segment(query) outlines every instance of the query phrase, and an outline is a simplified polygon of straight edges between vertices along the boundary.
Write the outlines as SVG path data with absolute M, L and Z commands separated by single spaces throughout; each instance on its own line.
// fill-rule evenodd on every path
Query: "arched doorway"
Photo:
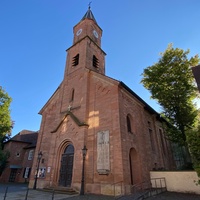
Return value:
M 74 148 L 72 144 L 69 144 L 66 148 L 63 154 L 62 155 L 61 162 L 60 173 L 59 180 L 59 184 L 60 186 L 69 187 L 71 186 L 73 170 L 74 151 Z
M 130 149 L 129 157 L 130 167 L 130 171 L 131 185 L 133 185 L 140 182 L 140 168 L 138 155 L 135 149 L 133 148 Z

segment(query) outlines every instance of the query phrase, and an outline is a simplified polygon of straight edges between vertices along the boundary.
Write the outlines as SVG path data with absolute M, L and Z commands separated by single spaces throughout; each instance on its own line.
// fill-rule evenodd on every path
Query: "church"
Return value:
M 42 117 L 31 175 L 29 186 L 32 189 L 37 179 L 37 188 L 60 187 L 72 188 L 83 193 L 89 193 L 110 195 L 114 195 L 115 190 L 120 190 L 124 194 L 130 193 L 133 186 L 142 183 L 148 183 L 150 179 L 150 170 L 168 170 L 173 168 L 174 164 L 169 141 L 167 141 L 162 126 L 163 118 L 124 83 L 105 75 L 105 58 L 106 54 L 101 47 L 102 31 L 89 7 L 86 13 L 80 21 L 73 29 L 74 36 L 73 41 L 73 45 L 67 49 L 66 65 L 63 80 L 57 89 L 39 112 Z

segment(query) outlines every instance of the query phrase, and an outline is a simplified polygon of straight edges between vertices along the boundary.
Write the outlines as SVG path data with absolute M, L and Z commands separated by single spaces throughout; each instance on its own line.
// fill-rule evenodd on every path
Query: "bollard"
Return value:
M 7 190 L 8 192 L 8 186 L 7 186 L 5 191 L 4 200 L 6 200 Z
M 54 200 L 54 196 L 55 190 L 53 188 L 52 199 L 53 200 Z
M 27 200 L 28 195 L 29 191 L 29 188 L 27 188 L 25 199 L 26 200 Z

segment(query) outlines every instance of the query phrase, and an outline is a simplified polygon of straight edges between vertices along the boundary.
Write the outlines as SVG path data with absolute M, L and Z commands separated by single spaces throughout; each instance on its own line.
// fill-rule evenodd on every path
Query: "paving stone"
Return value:
M 6 187 L 8 187 L 8 192 L 6 196 L 6 200 L 25 200 L 25 198 L 27 190 L 27 186 L 23 185 L 10 185 L 0 184 L 0 200 L 3 200 L 4 198 Z M 169 192 L 164 192 L 160 194 L 145 199 L 150 200 L 200 200 L 200 195 Z M 117 199 L 117 198 L 111 196 L 97 195 L 88 194 L 80 196 L 81 195 L 75 195 L 73 196 L 65 194 L 61 194 L 55 193 L 54 196 L 54 200 L 112 200 Z M 30 189 L 28 192 L 28 196 L 27 200 L 52 200 L 52 194 L 51 192 L 47 192 L 36 190 Z M 119 200 L 136 200 L 137 198 L 131 195 L 127 195 L 129 196 L 124 196 L 118 199 Z
M 200 195 L 192 194 L 179 193 L 173 192 L 164 192 L 164 193 L 154 196 L 147 198 L 147 200 L 200 200 Z

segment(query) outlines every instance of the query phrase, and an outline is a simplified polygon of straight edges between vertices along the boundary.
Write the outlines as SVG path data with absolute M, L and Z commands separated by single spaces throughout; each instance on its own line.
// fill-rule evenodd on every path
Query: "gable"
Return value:
M 51 104 L 55 104 L 54 103 L 58 97 L 60 92 L 61 84 L 63 83 L 61 83 L 56 90 L 45 104 L 39 112 L 40 113 L 37 113 L 42 115 L 42 114 Z

